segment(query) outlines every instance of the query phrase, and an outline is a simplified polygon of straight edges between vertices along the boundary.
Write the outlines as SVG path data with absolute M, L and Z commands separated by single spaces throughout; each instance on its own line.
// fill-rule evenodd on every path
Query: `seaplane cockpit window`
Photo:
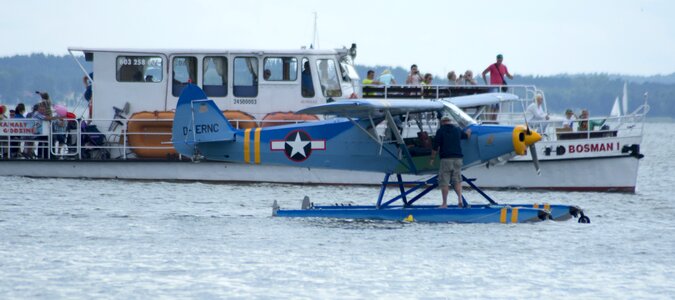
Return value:
M 118 82 L 161 82 L 163 78 L 162 74 L 163 66 L 163 60 L 157 56 L 118 56 L 116 60 L 116 78 Z
M 216 97 L 223 97 L 227 96 L 227 58 L 220 56 L 206 56 L 203 60 L 202 88 L 207 96 Z
M 235 97 L 257 97 L 258 91 L 258 59 L 254 57 L 234 57 L 234 70 L 233 68 L 234 81 L 233 92 Z
M 451 117 L 459 126 L 463 128 L 469 125 L 478 123 L 476 121 L 459 108 L 453 104 L 444 101 L 445 108 L 443 113 Z
M 340 97 L 342 93 L 338 78 L 338 71 L 335 63 L 333 59 L 318 59 L 317 62 L 317 66 L 319 78 L 323 94 L 326 97 Z
M 263 79 L 267 81 L 295 81 L 297 78 L 297 72 L 298 66 L 297 59 L 293 57 L 265 57 L 263 65 Z
M 183 89 L 187 84 L 192 83 L 196 83 L 197 71 L 197 61 L 196 57 L 186 56 L 173 57 L 172 72 L 172 94 L 177 97 L 180 96 Z

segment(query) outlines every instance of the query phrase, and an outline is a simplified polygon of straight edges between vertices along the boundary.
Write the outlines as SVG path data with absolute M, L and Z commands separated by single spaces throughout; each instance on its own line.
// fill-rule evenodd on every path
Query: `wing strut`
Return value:
M 417 171 L 411 156 L 401 136 L 397 126 L 389 110 L 386 110 L 385 113 L 389 128 L 393 134 L 399 147 L 402 151 L 405 156 L 409 170 L 414 173 L 417 173 Z

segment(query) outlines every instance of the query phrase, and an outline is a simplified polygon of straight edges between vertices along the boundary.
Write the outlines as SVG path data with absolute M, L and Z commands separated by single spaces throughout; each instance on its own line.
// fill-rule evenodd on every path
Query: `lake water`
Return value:
M 307 194 L 316 203 L 349 202 L 363 204 L 372 204 L 379 189 L 375 187 L 311 186 L 271 184 L 220 184 L 145 182 L 104 180 L 39 179 L 4 177 L 0 201 L 0 298 L 291 298 L 605 298 L 673 298 L 675 294 L 675 204 L 672 198 L 675 182 L 673 155 L 675 148 L 675 124 L 648 124 L 642 151 L 646 155 L 640 164 L 638 194 L 495 191 L 490 193 L 500 202 L 544 202 L 580 205 L 591 218 L 592 224 L 579 224 L 573 221 L 530 224 L 432 224 L 271 218 L 271 202 L 276 199 L 285 208 L 299 208 L 302 197 Z M 435 190 L 427 203 L 440 202 L 440 192 Z

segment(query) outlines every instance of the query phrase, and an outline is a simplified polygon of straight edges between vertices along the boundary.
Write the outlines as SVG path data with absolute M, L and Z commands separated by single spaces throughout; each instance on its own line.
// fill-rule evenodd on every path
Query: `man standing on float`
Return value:
M 466 131 L 462 131 L 458 126 L 451 124 L 448 116 L 441 117 L 441 125 L 436 134 L 429 164 L 432 166 L 437 153 L 439 153 L 440 159 L 440 164 L 438 176 L 438 183 L 441 188 L 442 194 L 442 204 L 439 208 L 447 208 L 447 198 L 449 191 L 449 184 L 452 184 L 458 197 L 458 207 L 462 207 L 463 203 L 462 198 L 462 186 L 461 171 L 463 163 L 463 156 L 460 144 L 460 139 L 468 139 L 471 134 L 471 129 L 467 127 Z

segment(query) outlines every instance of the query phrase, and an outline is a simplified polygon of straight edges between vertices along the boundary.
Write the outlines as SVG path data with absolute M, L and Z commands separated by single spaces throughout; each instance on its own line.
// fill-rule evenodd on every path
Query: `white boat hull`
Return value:
M 373 172 L 299 168 L 280 166 L 235 164 L 219 162 L 141 161 L 73 161 L 63 160 L 41 161 L 14 160 L 0 162 L 0 176 L 18 176 L 56 178 L 74 178 L 183 181 L 226 182 L 260 182 L 306 184 L 344 184 L 379 185 L 384 177 L 381 173 Z M 600 191 L 635 192 L 639 159 L 629 155 L 619 156 L 593 157 L 553 160 L 541 160 L 541 175 L 538 177 L 530 160 L 515 160 L 503 165 L 487 167 L 481 166 L 468 169 L 463 173 L 470 178 L 477 178 L 476 185 L 487 188 L 512 188 L 580 191 Z M 406 179 L 415 180 L 426 178 L 430 176 L 411 176 Z
M 519 188 L 576 191 L 605 191 L 634 193 L 636 190 L 639 161 L 642 156 L 639 152 L 639 146 L 642 139 L 640 135 L 629 137 L 616 137 L 550 141 L 537 142 L 537 150 L 540 166 L 541 174 L 537 176 L 531 155 L 515 157 L 505 164 L 487 167 L 477 167 L 468 169 L 463 173 L 466 177 L 477 178 L 476 184 L 481 187 L 488 188 Z
M 512 188 L 581 191 L 635 192 L 636 188 L 639 159 L 633 156 L 624 156 L 579 158 L 575 159 L 545 160 L 540 160 L 541 175 L 537 175 L 531 161 L 512 161 L 506 164 L 497 166 L 472 168 L 464 172 L 465 176 L 477 179 L 475 183 L 479 186 L 485 188 Z
M 220 162 L 154 161 L 81 161 L 58 160 L 46 161 L 28 160 L 0 161 L 0 176 L 20 176 L 44 178 L 75 178 L 108 179 L 147 180 L 224 182 L 260 182 L 306 184 L 361 184 L 365 185 L 380 184 L 383 178 L 382 173 L 323 169 L 298 168 L 281 166 L 236 164 Z

